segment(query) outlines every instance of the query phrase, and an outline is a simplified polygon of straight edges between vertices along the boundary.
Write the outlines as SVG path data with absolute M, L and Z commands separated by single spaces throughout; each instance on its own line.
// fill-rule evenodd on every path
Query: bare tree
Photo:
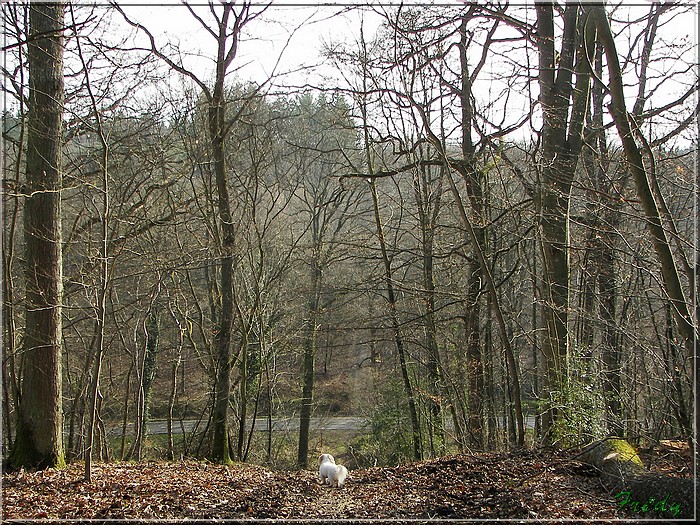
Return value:
M 544 440 L 551 440 L 553 427 L 562 414 L 559 407 L 563 406 L 567 371 L 566 365 L 569 348 L 568 320 L 570 265 L 568 243 L 569 234 L 568 215 L 572 184 L 583 141 L 583 129 L 589 105 L 589 93 L 591 76 L 589 58 L 593 56 L 595 47 L 595 25 L 588 21 L 589 8 L 573 2 L 566 4 L 563 13 L 563 29 L 560 52 L 555 49 L 555 12 L 553 4 L 541 3 L 536 4 L 539 66 L 538 76 L 543 122 L 541 140 L 541 153 L 537 199 L 544 275 L 543 283 L 544 291 L 542 304 L 545 333 L 543 344 L 547 384 L 545 388 L 550 394 L 542 420 Z
M 646 226 L 653 240 L 654 249 L 658 258 L 665 289 L 669 299 L 673 316 L 688 357 L 692 359 L 696 354 L 696 344 L 699 334 L 687 302 L 674 255 L 666 231 L 675 231 L 675 226 L 669 225 L 665 226 L 659 202 L 659 192 L 654 192 L 651 181 L 654 181 L 655 159 L 646 139 L 640 130 L 633 115 L 629 114 L 626 108 L 621 70 L 618 53 L 605 9 L 597 6 L 593 11 L 595 22 L 606 57 L 609 76 L 609 90 L 612 102 L 609 108 L 619 135 L 629 167 L 634 180 L 637 193 L 644 209 Z M 646 153 L 652 176 L 647 172 L 644 160 Z M 684 425 L 686 433 L 690 431 L 690 425 L 688 420 Z M 694 284 L 691 278 L 691 289 Z
M 96 291 L 95 318 L 95 351 L 92 375 L 92 383 L 89 389 L 89 406 L 84 475 L 87 482 L 91 482 L 92 470 L 92 460 L 95 428 L 98 415 L 98 400 L 100 396 L 99 383 L 104 351 L 106 311 L 109 271 L 109 227 L 108 220 L 110 204 L 109 198 L 108 149 L 107 141 L 103 127 L 102 120 L 93 91 L 89 73 L 79 38 L 76 38 L 77 52 L 84 72 L 86 89 L 90 100 L 95 121 L 93 130 L 97 136 L 100 143 L 101 154 L 100 161 L 101 183 L 101 204 L 100 217 L 101 221 L 99 286 Z M 72 4 L 69 8 L 72 25 L 75 29 L 76 20 Z
M 163 52 L 156 44 L 154 37 L 144 26 L 130 20 L 118 6 L 126 21 L 147 35 L 153 52 L 173 70 L 190 79 L 198 86 L 206 102 L 210 153 L 214 170 L 219 222 L 218 240 L 220 249 L 219 260 L 221 302 L 219 319 L 214 338 L 214 352 L 216 356 L 216 367 L 214 393 L 212 458 L 223 463 L 231 462 L 228 429 L 229 399 L 231 387 L 231 339 L 235 307 L 233 290 L 234 268 L 233 244 L 235 236 L 226 159 L 226 140 L 231 128 L 243 111 L 245 104 L 233 115 L 227 114 L 225 84 L 238 51 L 243 27 L 256 18 L 265 10 L 251 11 L 251 2 L 244 2 L 239 6 L 223 3 L 219 14 L 212 3 L 209 5 L 215 22 L 209 24 L 189 5 L 185 4 L 193 17 L 212 38 L 216 45 L 215 77 L 211 86 Z
M 10 87 L 5 87 L 7 99 L 13 99 L 18 107 L 16 118 L 6 112 L 3 117 L 4 127 L 2 131 L 4 144 L 3 159 L 3 205 L 2 252 L 2 284 L 3 350 L 2 354 L 3 416 L 3 450 L 10 450 L 13 443 L 13 432 L 16 417 L 15 412 L 18 402 L 19 385 L 17 379 L 17 363 L 16 356 L 20 345 L 17 314 L 19 307 L 16 295 L 18 284 L 16 274 L 19 219 L 21 214 L 21 196 L 20 191 L 25 152 L 27 105 L 26 57 L 25 46 L 19 45 L 12 51 L 5 51 L 6 55 L 15 52 L 17 67 L 11 71 L 2 66 L 2 71 Z M 28 15 L 29 5 L 7 4 L 2 11 L 7 38 L 19 42 L 25 41 L 29 28 Z
M 63 53 L 64 3 L 59 2 L 51 4 L 30 4 L 30 30 L 28 48 L 29 80 L 29 111 L 27 125 L 27 197 L 24 213 L 26 251 L 26 305 L 23 359 L 24 363 L 19 405 L 16 437 L 10 458 L 13 467 L 60 467 L 64 465 L 61 361 L 62 339 L 61 309 L 63 297 L 61 211 L 63 124 Z

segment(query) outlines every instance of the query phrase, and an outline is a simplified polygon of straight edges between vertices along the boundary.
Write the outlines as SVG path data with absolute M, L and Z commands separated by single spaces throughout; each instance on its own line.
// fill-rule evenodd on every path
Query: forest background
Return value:
M 565 4 L 290 8 L 246 3 L 172 6 L 197 32 L 163 33 L 161 22 L 127 6 L 4 4 L 3 227 L 2 451 L 14 465 L 60 464 L 65 460 L 205 457 L 226 463 L 232 459 L 281 467 L 306 466 L 315 451 L 332 450 L 354 467 L 402 462 L 470 450 L 495 450 L 526 445 L 574 445 L 612 434 L 638 442 L 692 436 L 697 335 L 697 48 L 686 21 L 697 18 L 697 4 Z M 37 123 L 58 114 L 54 163 L 42 170 Z M 300 61 L 286 53 L 297 35 L 346 28 L 317 40 L 319 54 Z M 349 432 L 321 432 L 311 422 L 335 416 L 358 416 L 364 425 Z M 43 56 L 53 77 L 45 91 L 32 84 L 32 62 Z M 298 421 L 291 432 L 264 431 L 280 419 Z M 36 429 L 36 413 L 51 414 L 49 432 Z M 152 419 L 165 420 L 166 434 L 148 434 Z M 42 102 L 36 93 L 59 88 L 61 94 Z M 37 216 L 55 229 L 33 230 Z M 36 51 L 50 41 L 54 53 Z

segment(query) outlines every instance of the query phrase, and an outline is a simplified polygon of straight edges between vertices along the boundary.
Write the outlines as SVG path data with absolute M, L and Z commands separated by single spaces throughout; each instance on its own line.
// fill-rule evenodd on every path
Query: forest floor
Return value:
M 452 456 L 394 467 L 378 467 L 351 471 L 346 486 L 340 489 L 319 485 L 314 471 L 277 471 L 254 465 L 238 464 L 228 467 L 199 461 L 123 463 L 94 464 L 91 484 L 84 481 L 82 464 L 73 464 L 62 470 L 4 472 L 2 479 L 2 520 L 45 519 L 66 520 L 105 519 L 234 520 L 279 519 L 318 520 L 415 519 L 556 519 L 607 520 L 617 518 L 654 519 L 653 512 L 634 514 L 619 506 L 619 500 L 603 487 L 596 472 L 573 459 L 573 454 L 532 451 L 520 451 L 512 454 L 486 453 Z M 641 456 L 649 468 L 675 476 L 692 477 L 692 464 L 682 443 L 677 442 Z

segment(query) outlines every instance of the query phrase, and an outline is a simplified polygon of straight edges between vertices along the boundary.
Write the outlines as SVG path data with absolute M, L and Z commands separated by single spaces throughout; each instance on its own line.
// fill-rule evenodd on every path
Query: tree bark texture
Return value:
M 583 127 L 589 104 L 590 72 L 587 58 L 593 56 L 595 39 L 594 24 L 588 23 L 588 10 L 575 3 L 568 3 L 565 9 L 561 51 L 555 52 L 555 36 L 554 11 L 552 3 L 538 3 L 536 7 L 538 34 L 540 100 L 543 118 L 541 154 L 537 200 L 543 267 L 543 321 L 545 325 L 543 348 L 545 371 L 545 389 L 549 394 L 542 420 L 544 440 L 550 439 L 553 426 L 560 416 L 557 406 L 562 406 L 568 372 L 566 366 L 569 348 L 568 320 L 570 267 L 569 254 L 569 204 L 573 180 L 582 144 Z
M 227 69 L 236 54 L 238 33 L 234 28 L 233 41 L 227 51 L 227 43 L 230 30 L 228 22 L 234 7 L 228 3 L 224 8 L 218 29 L 217 45 L 216 78 L 209 102 L 208 115 L 210 142 L 216 182 L 220 228 L 221 267 L 220 272 L 220 289 L 221 297 L 219 321 L 214 339 L 214 352 L 216 357 L 215 392 L 213 414 L 213 431 L 212 458 L 224 464 L 231 463 L 228 434 L 228 419 L 230 390 L 231 356 L 230 349 L 234 310 L 233 277 L 233 263 L 234 231 L 230 202 L 226 164 L 226 147 L 225 140 L 227 135 L 226 112 L 224 85 Z M 242 18 L 236 18 L 236 27 L 238 22 Z
M 63 70 L 63 30 L 64 7 L 63 3 L 43 4 L 31 3 L 30 8 L 30 36 L 28 44 L 29 79 L 29 112 L 28 116 L 26 201 L 24 215 L 26 251 L 26 324 L 23 357 L 23 371 L 16 437 L 10 460 L 14 467 L 55 467 L 64 465 L 64 454 L 62 434 L 61 361 L 62 246 L 61 225 L 62 154 Z

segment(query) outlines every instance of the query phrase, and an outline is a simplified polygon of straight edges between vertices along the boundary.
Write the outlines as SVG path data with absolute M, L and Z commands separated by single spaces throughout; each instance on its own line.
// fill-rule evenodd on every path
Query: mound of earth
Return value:
M 606 492 L 595 472 L 564 456 L 525 451 L 510 454 L 489 453 L 453 456 L 393 467 L 379 467 L 352 471 L 345 487 L 341 489 L 319 485 L 314 471 L 276 471 L 255 465 L 237 464 L 229 467 L 198 461 L 95 464 L 91 483 L 84 482 L 82 464 L 73 464 L 62 470 L 22 471 L 3 474 L 2 507 L 4 519 L 54 519 L 69 520 L 92 519 L 347 519 L 504 519 L 590 519 L 606 520 L 630 516 L 611 493 Z

